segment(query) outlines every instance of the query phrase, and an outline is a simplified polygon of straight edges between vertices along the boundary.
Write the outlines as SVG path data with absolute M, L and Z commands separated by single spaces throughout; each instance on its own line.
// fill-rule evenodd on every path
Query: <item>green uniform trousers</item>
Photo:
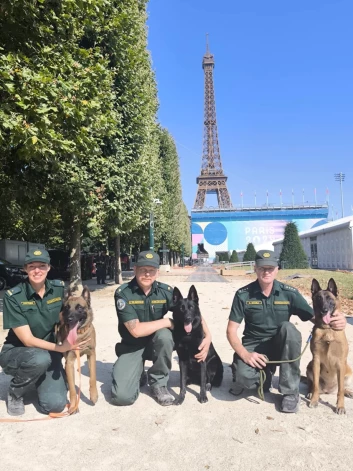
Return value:
M 291 322 L 283 322 L 279 327 L 276 335 L 270 339 L 261 340 L 243 339 L 243 346 L 250 352 L 257 352 L 266 355 L 271 360 L 288 360 L 297 358 L 301 353 L 301 347 L 302 343 L 301 334 Z M 279 381 L 279 392 L 285 395 L 290 394 L 296 394 L 299 392 L 300 372 L 300 360 L 295 362 L 278 364 L 280 368 Z M 235 352 L 233 361 L 233 365 L 235 372 L 235 378 L 236 384 L 247 389 L 255 389 L 258 387 L 260 374 L 258 369 L 252 367 L 243 362 Z
M 155 332 L 146 346 L 142 348 L 133 347 L 122 343 L 117 345 L 116 350 L 119 358 L 113 366 L 112 379 L 112 404 L 121 406 L 133 404 L 138 397 L 140 390 L 139 384 L 144 365 L 144 360 L 149 360 L 154 363 L 148 371 L 148 382 L 151 387 L 158 387 L 167 386 L 171 365 L 171 361 L 174 344 L 172 334 L 169 329 L 164 328 Z
M 62 364 L 62 354 L 57 352 L 51 352 L 42 349 L 30 347 L 13 347 L 5 344 L 0 354 L 0 364 L 5 374 L 13 376 L 9 388 L 9 392 L 16 397 L 23 397 L 30 388 L 34 385 L 38 394 L 38 405 L 41 412 L 47 414 L 51 412 L 62 412 L 67 403 L 67 389 L 65 373 Z

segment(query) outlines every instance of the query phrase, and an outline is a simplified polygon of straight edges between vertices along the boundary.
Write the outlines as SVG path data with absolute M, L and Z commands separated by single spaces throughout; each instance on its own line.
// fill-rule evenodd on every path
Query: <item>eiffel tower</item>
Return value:
M 208 41 L 207 37 L 207 42 L 206 53 L 203 58 L 202 66 L 204 70 L 205 84 L 204 124 L 203 151 L 201 169 L 201 173 L 196 180 L 198 187 L 197 193 L 194 205 L 194 209 L 204 209 L 206 194 L 217 194 L 218 208 L 223 209 L 233 208 L 226 184 L 227 178 L 223 171 L 219 147 L 214 90 L 213 71 L 215 63 L 214 56 L 209 52 Z

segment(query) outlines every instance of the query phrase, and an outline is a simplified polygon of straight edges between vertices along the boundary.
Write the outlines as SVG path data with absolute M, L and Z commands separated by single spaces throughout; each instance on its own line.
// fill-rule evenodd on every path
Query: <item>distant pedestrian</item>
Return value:
M 106 284 L 106 276 L 107 262 L 107 258 L 105 252 L 100 251 L 95 260 L 96 268 L 97 283 L 98 285 L 102 284 Z

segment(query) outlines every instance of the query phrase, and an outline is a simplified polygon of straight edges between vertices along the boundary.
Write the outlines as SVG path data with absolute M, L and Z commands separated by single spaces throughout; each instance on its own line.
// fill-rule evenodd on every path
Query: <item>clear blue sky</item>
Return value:
M 221 156 L 233 205 L 240 205 L 242 190 L 244 206 L 253 204 L 256 190 L 258 205 L 266 203 L 266 192 L 268 188 L 270 203 L 279 203 L 281 188 L 283 202 L 291 203 L 293 188 L 296 202 L 301 202 L 303 188 L 306 201 L 315 202 L 314 189 L 317 188 L 317 202 L 324 202 L 329 188 L 330 209 L 341 218 L 341 204 L 339 183 L 334 180 L 334 173 L 345 172 L 343 188 L 345 216 L 353 214 L 353 26 L 353 0 L 150 0 L 148 7 L 149 48 L 157 81 L 160 106 L 159 121 L 174 137 L 179 152 L 184 200 L 189 210 L 193 207 L 197 189 L 196 178 L 200 171 L 203 135 L 203 104 L 204 92 L 203 71 L 201 65 L 206 46 L 205 34 L 209 33 L 210 52 L 214 54 L 216 64 L 214 72 L 216 105 Z M 207 204 L 214 204 L 211 196 Z

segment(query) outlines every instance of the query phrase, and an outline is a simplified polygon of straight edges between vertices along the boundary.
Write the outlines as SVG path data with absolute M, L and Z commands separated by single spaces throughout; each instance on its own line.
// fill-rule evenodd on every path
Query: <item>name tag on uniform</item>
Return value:
M 166 302 L 166 300 L 153 300 L 152 299 L 151 304 L 165 304 Z
M 35 305 L 35 301 L 27 301 L 25 302 L 21 302 L 21 305 Z
M 56 297 L 58 298 L 54 298 L 52 299 L 47 301 L 47 304 L 51 304 L 57 302 L 62 301 L 62 298 L 60 297 Z
M 144 301 L 142 300 L 131 300 L 133 301 L 128 301 L 128 304 L 131 305 L 140 305 L 144 304 Z
M 249 305 L 262 305 L 262 301 L 246 301 L 246 304 Z
M 290 301 L 274 301 L 274 305 L 290 305 Z

